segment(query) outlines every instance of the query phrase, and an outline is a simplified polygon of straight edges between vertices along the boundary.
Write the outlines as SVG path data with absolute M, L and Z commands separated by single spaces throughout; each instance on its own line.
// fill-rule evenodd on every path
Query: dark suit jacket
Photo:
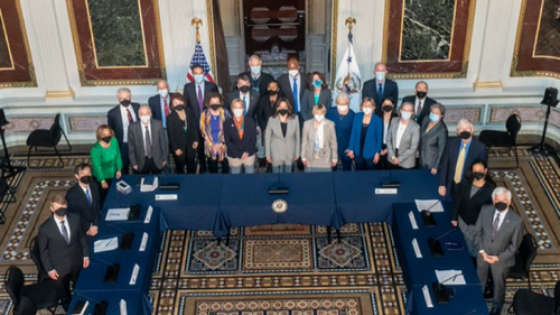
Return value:
M 258 106 L 257 113 L 258 124 L 263 133 L 266 129 L 269 118 L 275 113 L 275 110 L 274 103 L 271 103 L 268 95 L 265 97 L 261 97 L 261 99 Z
M 382 96 L 379 96 L 377 92 L 378 85 L 376 79 L 368 80 L 364 84 L 362 92 L 362 98 L 369 97 L 373 98 L 376 104 L 376 112 L 380 112 L 383 99 L 388 98 L 386 97 L 391 97 L 397 105 L 399 92 L 398 90 L 398 86 L 396 82 L 392 80 L 388 79 L 385 80 L 385 83 Z
M 455 170 L 461 145 L 462 139 L 457 137 L 448 140 L 440 164 L 438 172 L 439 178 L 439 186 L 445 186 L 447 189 L 448 196 L 455 184 L 454 181 Z M 473 162 L 478 159 L 482 159 L 487 162 L 487 150 L 484 144 L 473 137 L 465 160 L 463 171 L 463 178 L 465 177 Z
M 173 155 L 177 149 L 181 149 L 188 157 L 196 155 L 196 149 L 192 149 L 193 143 L 199 141 L 199 132 L 196 121 L 193 114 L 187 111 L 187 132 L 184 131 L 184 122 L 179 117 L 179 116 L 175 110 L 168 116 L 167 135 L 168 133 L 169 145 Z
M 197 128 L 200 128 L 199 124 L 201 112 L 199 107 L 197 91 L 195 83 L 187 83 L 184 88 L 183 95 L 187 103 L 188 108 L 190 108 L 190 111 L 194 114 L 197 121 Z M 204 99 L 206 99 L 206 96 L 211 93 L 219 93 L 218 88 L 216 84 L 209 82 L 204 81 Z
M 256 92 L 252 91 L 250 91 L 249 96 L 250 100 L 246 100 L 249 104 L 249 109 L 246 115 L 244 115 L 254 119 L 256 116 L 257 111 L 260 98 L 260 94 Z M 235 90 L 227 94 L 225 106 L 231 113 L 231 103 L 236 99 L 240 99 L 240 92 L 239 90 Z
M 251 92 L 257 92 L 260 94 L 260 98 L 261 98 L 266 95 L 267 95 L 267 89 L 270 82 L 274 80 L 273 76 L 267 73 L 262 73 L 262 71 L 259 79 L 258 82 L 253 81 L 251 72 L 249 71 L 244 73 L 244 74 L 248 75 L 251 79 L 252 88 L 255 87 L 255 83 L 258 83 L 258 91 L 255 91 L 253 88 Z
M 454 202 L 454 210 L 452 216 L 452 220 L 457 221 L 459 216 L 469 225 L 475 225 L 483 205 L 492 204 L 492 193 L 495 189 L 495 185 L 487 180 L 483 186 L 471 197 L 471 188 L 474 180 L 470 178 L 466 178 L 460 183 L 458 193 Z
M 160 94 L 159 96 L 159 94 L 153 96 L 149 98 L 148 104 L 151 110 L 152 114 L 152 118 L 162 121 L 163 113 L 162 114 Z M 171 111 L 171 100 L 173 96 L 177 93 L 170 93 L 169 96 L 169 108 Z
M 421 111 L 419 116 L 415 117 L 415 121 L 416 121 L 420 124 L 423 122 L 425 117 L 429 116 L 431 104 L 432 105 L 438 102 L 428 97 L 427 96 L 423 102 Z M 416 96 L 414 95 L 409 95 L 404 98 L 401 104 L 407 102 L 411 103 L 416 107 Z M 416 108 L 413 109 L 416 111 Z
M 85 234 L 88 231 L 91 225 L 99 227 L 101 203 L 100 202 L 99 187 L 95 181 L 90 184 L 90 190 L 92 197 L 92 206 L 89 205 L 85 193 L 78 182 L 68 190 L 66 194 L 67 207 L 69 213 L 74 213 L 80 216 L 82 225 L 82 229 Z
M 116 106 L 109 111 L 107 116 L 108 124 L 111 128 L 115 134 L 115 136 L 121 148 L 123 144 L 123 136 L 124 134 L 122 118 L 120 108 L 121 104 Z M 128 110 L 132 110 L 138 121 L 138 112 L 140 105 L 137 103 L 131 103 Z
M 142 134 L 145 132 L 143 124 L 139 121 L 129 126 L 129 153 L 130 165 L 133 166 L 138 165 L 138 171 L 143 169 L 145 161 L 144 142 Z M 152 119 L 150 120 L 151 136 L 152 156 L 154 163 L 158 169 L 163 169 L 163 161 L 165 161 L 168 155 L 168 147 L 165 133 L 159 120 Z
M 66 215 L 70 229 L 70 243 L 67 244 L 62 235 L 53 216 L 47 220 L 39 227 L 38 239 L 41 260 L 46 271 L 56 270 L 59 276 L 63 277 L 69 274 L 74 270 L 80 270 L 83 265 L 83 258 L 89 256 L 89 250 L 86 238 L 80 222 L 79 216 L 70 213 Z
M 251 117 L 244 117 L 244 130 L 242 139 L 239 138 L 238 132 L 234 124 L 233 118 L 226 119 L 223 126 L 224 130 L 224 135 L 225 143 L 227 151 L 227 156 L 233 158 L 241 158 L 244 152 L 248 152 L 249 156 L 255 155 L 256 131 L 256 127 L 254 121 Z
M 290 78 L 289 74 L 282 74 L 278 79 L 278 83 L 280 87 L 281 95 L 289 100 L 292 105 L 295 112 L 294 100 L 291 86 L 290 82 L 291 78 Z M 308 74 L 300 73 L 300 80 L 299 93 L 300 109 L 304 93 L 307 89 L 308 82 L 309 78 Z
M 314 91 L 310 91 L 309 89 L 306 89 L 301 100 L 301 114 L 304 120 L 306 121 L 313 118 L 312 110 L 315 105 L 315 98 Z M 332 105 L 332 94 L 330 90 L 326 89 L 322 89 L 319 95 L 319 100 L 318 104 L 324 105 L 328 110 Z

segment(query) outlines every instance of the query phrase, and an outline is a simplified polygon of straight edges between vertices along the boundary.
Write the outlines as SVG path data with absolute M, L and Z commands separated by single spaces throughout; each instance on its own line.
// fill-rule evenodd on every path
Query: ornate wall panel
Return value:
M 150 84 L 159 79 L 165 77 L 165 65 L 160 32 L 160 24 L 157 0 L 67 0 L 70 21 L 72 26 L 73 35 L 81 82 L 83 86 L 99 85 Z M 185 21 L 185 27 L 189 26 Z
M 29 50 L 25 27 L 20 7 L 19 0 L 2 0 L 0 3 L 0 88 L 37 86 L 36 79 L 32 62 Z
M 560 78 L 560 20 L 554 18 L 554 13 L 557 9 L 558 1 L 554 0 L 523 0 L 521 18 L 518 27 L 511 76 L 546 76 Z
M 474 11 L 476 0 L 386 0 L 383 58 L 394 78 L 443 78 L 466 77 Z

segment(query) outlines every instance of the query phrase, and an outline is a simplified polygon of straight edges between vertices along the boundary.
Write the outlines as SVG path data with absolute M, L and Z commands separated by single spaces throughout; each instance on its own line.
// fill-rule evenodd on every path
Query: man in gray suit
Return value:
M 492 194 L 493 205 L 484 205 L 478 217 L 475 227 L 475 243 L 479 253 L 477 257 L 477 270 L 483 293 L 487 280 L 489 271 L 492 272 L 494 287 L 493 306 L 490 315 L 500 314 L 505 298 L 505 286 L 510 267 L 514 265 L 515 261 L 515 254 L 521 244 L 523 229 L 523 221 L 511 208 L 512 193 L 504 187 L 497 187 Z
M 416 167 L 416 154 L 420 138 L 420 126 L 411 118 L 414 111 L 412 103 L 402 103 L 400 110 L 401 117 L 393 118 L 389 128 L 386 140 L 389 161 L 394 168 L 410 169 Z
M 139 114 L 140 120 L 130 125 L 129 130 L 129 154 L 130 162 L 136 174 L 160 174 L 163 168 L 167 163 L 166 158 L 168 154 L 166 136 L 161 123 L 159 120 L 151 119 L 152 114 L 149 106 L 144 105 L 139 108 Z

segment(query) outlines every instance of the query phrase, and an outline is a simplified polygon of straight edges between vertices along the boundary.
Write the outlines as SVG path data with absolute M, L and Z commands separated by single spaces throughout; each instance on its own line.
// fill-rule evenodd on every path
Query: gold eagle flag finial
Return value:
M 195 27 L 196 31 L 196 40 L 198 44 L 199 42 L 200 44 L 201 40 L 199 29 L 200 25 L 204 24 L 203 23 L 202 20 L 196 17 L 191 20 L 191 25 L 193 25 Z
M 356 23 L 356 19 L 352 17 L 348 17 L 345 22 L 345 25 L 349 28 L 349 32 L 351 33 L 353 28 Z

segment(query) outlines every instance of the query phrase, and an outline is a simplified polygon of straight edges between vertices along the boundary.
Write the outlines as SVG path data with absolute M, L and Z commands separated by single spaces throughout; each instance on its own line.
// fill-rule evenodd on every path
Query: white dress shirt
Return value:
M 300 93 L 302 87 L 301 84 L 301 76 L 299 73 L 296 78 L 295 78 L 297 82 L 297 99 L 300 110 L 301 110 Z M 290 89 L 289 93 L 292 93 L 293 89 L 294 78 L 288 75 L 289 80 L 290 84 Z M 293 104 L 292 104 L 292 105 L 296 106 Z M 294 109 L 295 111 L 295 108 Z
M 422 100 L 420 100 L 417 96 L 415 99 L 414 112 L 415 110 L 415 116 L 419 116 L 422 110 L 425 105 L 426 98 L 425 98 Z M 418 106 L 421 101 L 421 106 L 419 110 L 418 111 Z
M 64 221 L 64 226 L 66 227 L 68 238 L 68 243 L 70 243 L 71 238 L 71 234 L 70 227 L 68 222 L 68 218 L 66 216 L 64 220 L 59 220 L 55 215 L 54 217 L 55 221 L 61 235 L 64 235 L 63 232 L 60 222 Z
M 203 96 L 204 98 L 205 87 L 205 83 L 204 81 L 200 84 L 195 83 L 195 92 L 198 100 L 198 92 L 200 86 L 200 88 Z
M 127 109 L 129 110 L 132 117 L 134 123 L 137 119 L 137 118 L 131 105 L 130 104 L 127 108 L 121 105 L 119 105 L 121 110 L 121 114 L 123 127 L 123 141 L 124 143 L 128 143 L 128 131 L 130 123 L 129 124 Z
M 146 128 L 147 126 L 149 131 L 150 137 L 150 142 L 152 145 L 152 150 L 153 148 L 153 136 L 151 128 L 151 123 L 148 123 L 148 125 L 143 124 L 145 123 L 141 123 L 140 122 L 143 141 L 143 144 L 145 150 L 146 139 Z
M 167 124 L 166 117 L 164 100 L 166 100 L 168 105 L 169 112 L 167 113 L 168 115 L 171 111 L 170 97 L 168 93 L 168 96 L 165 98 L 159 97 L 160 101 L 160 105 L 162 116 L 161 120 L 162 122 L 163 128 L 165 129 L 167 128 Z
M 246 107 L 244 113 L 247 113 L 249 110 L 251 101 L 250 100 L 250 92 L 248 92 L 244 95 L 240 90 L 239 95 L 239 99 L 243 101 L 243 97 L 245 97 Z
M 401 121 L 399 121 L 399 125 L 398 127 L 396 139 L 395 146 L 396 149 L 399 149 L 400 144 L 402 139 L 402 137 L 407 126 L 408 125 L 403 125 Z
M 497 211 L 496 209 L 493 217 L 492 224 L 492 226 L 495 220 L 498 214 L 498 212 L 500 216 L 498 224 L 498 226 L 497 230 L 499 231 L 501 226 L 504 221 L 504 219 L 506 215 L 509 210 L 509 207 L 508 209 L 500 213 Z

